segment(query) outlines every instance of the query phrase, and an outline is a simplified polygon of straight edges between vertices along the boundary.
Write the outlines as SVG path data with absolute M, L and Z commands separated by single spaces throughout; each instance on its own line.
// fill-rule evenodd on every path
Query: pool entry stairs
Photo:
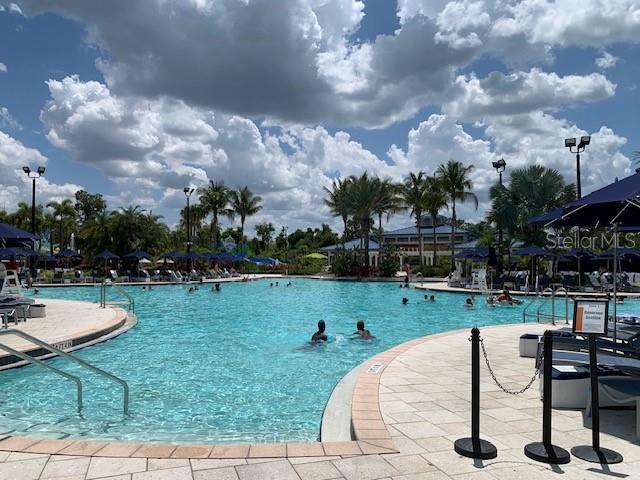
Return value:
M 7 336 L 14 335 L 34 344 L 56 355 L 71 361 L 79 365 L 83 368 L 97 374 L 122 387 L 123 393 L 123 410 L 126 415 L 129 409 L 129 388 L 127 382 L 118 377 L 95 366 L 76 356 L 62 350 L 38 338 L 16 329 L 0 330 L 0 336 Z M 66 379 L 75 383 L 77 392 L 77 406 L 79 413 L 83 408 L 83 387 L 82 380 L 77 376 L 64 371 L 32 356 L 20 351 L 0 342 L 0 349 L 22 359 L 31 364 L 56 374 Z

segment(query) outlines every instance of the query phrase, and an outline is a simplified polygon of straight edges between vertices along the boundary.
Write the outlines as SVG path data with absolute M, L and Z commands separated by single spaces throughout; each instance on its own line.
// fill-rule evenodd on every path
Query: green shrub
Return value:
M 331 268 L 332 273 L 337 276 L 347 276 L 356 275 L 358 267 L 357 255 L 355 251 L 349 251 L 340 248 L 336 250 Z
M 379 273 L 381 277 L 393 277 L 400 268 L 400 261 L 399 246 L 386 244 L 380 249 L 379 266 Z

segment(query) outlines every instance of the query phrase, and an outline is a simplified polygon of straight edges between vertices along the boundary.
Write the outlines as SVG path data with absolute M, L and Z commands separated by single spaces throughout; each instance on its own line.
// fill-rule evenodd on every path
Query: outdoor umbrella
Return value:
M 304 258 L 311 259 L 326 259 L 327 257 L 326 255 L 319 253 L 312 253 L 305 255 Z
M 534 258 L 542 256 L 547 257 L 554 257 L 553 253 L 541 247 L 534 245 L 529 245 L 531 246 L 526 246 L 512 250 L 512 254 L 517 255 L 526 256 L 530 256 L 530 263 L 531 273 L 532 277 L 535 276 L 535 288 L 537 291 L 538 285 L 538 277 L 534 271 Z
M 119 256 L 107 250 L 104 250 L 96 255 L 94 258 L 97 259 L 113 260 L 121 258 Z
M 614 342 L 617 338 L 617 267 L 618 247 L 617 236 L 619 227 L 623 227 L 627 230 L 640 224 L 640 172 L 606 186 L 570 203 L 564 207 L 564 212 L 562 216 L 548 224 L 558 223 L 564 226 L 593 227 L 608 227 L 613 229 L 614 237 L 613 300 L 614 334 Z
M 185 255 L 181 252 L 176 251 L 172 251 L 162 255 L 161 258 L 178 259 L 185 257 L 183 256 Z
M 34 241 L 39 240 L 39 237 L 33 234 L 18 228 L 6 223 L 0 223 L 0 239 L 4 245 L 8 240 L 15 241 Z
M 148 258 L 152 256 L 148 253 L 144 251 L 140 250 L 136 250 L 132 252 L 129 252 L 131 253 L 125 255 L 124 258 L 133 258 L 137 259 Z
M 60 258 L 80 258 L 81 256 L 78 252 L 68 249 L 63 249 L 54 255 L 55 257 Z

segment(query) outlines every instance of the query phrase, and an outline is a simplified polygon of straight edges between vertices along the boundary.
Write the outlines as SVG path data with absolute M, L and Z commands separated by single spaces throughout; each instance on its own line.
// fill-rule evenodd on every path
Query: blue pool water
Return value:
M 453 329 L 517 322 L 522 318 L 522 306 L 488 308 L 482 301 L 473 309 L 463 308 L 464 296 L 452 294 L 436 294 L 436 303 L 424 302 L 422 291 L 401 289 L 393 283 L 356 283 L 293 279 L 293 287 L 269 287 L 269 280 L 223 285 L 221 293 L 212 293 L 206 285 L 189 295 L 185 286 L 158 286 L 149 292 L 137 287 L 126 287 L 135 297 L 139 323 L 134 329 L 112 340 L 77 352 L 81 357 L 128 381 L 131 391 L 130 416 L 123 416 L 121 391 L 91 374 L 86 374 L 61 358 L 49 362 L 87 379 L 83 416 L 76 414 L 74 385 L 32 366 L 0 373 L 0 432 L 44 436 L 98 438 L 129 441 L 213 442 L 260 442 L 317 440 L 323 409 L 335 384 L 350 370 L 368 358 L 395 345 L 417 337 Z M 39 296 L 97 302 L 99 295 L 98 287 L 44 288 Z M 307 343 L 319 319 L 325 319 L 328 333 L 337 339 L 328 345 L 313 346 Z M 371 343 L 348 339 L 358 319 L 363 319 L 377 339 Z M 640 302 L 626 302 L 620 312 L 640 312 Z M 400 303 L 404 295 L 411 300 L 405 307 Z

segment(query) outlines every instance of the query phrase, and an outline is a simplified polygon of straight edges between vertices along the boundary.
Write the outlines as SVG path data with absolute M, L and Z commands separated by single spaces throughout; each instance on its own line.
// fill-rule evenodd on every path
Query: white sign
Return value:
M 384 366 L 384 364 L 382 363 L 374 363 L 368 368 L 367 373 L 374 374 L 375 374 L 379 373 Z
M 588 334 L 607 335 L 608 311 L 608 300 L 583 299 L 576 299 L 574 309 L 573 333 Z

